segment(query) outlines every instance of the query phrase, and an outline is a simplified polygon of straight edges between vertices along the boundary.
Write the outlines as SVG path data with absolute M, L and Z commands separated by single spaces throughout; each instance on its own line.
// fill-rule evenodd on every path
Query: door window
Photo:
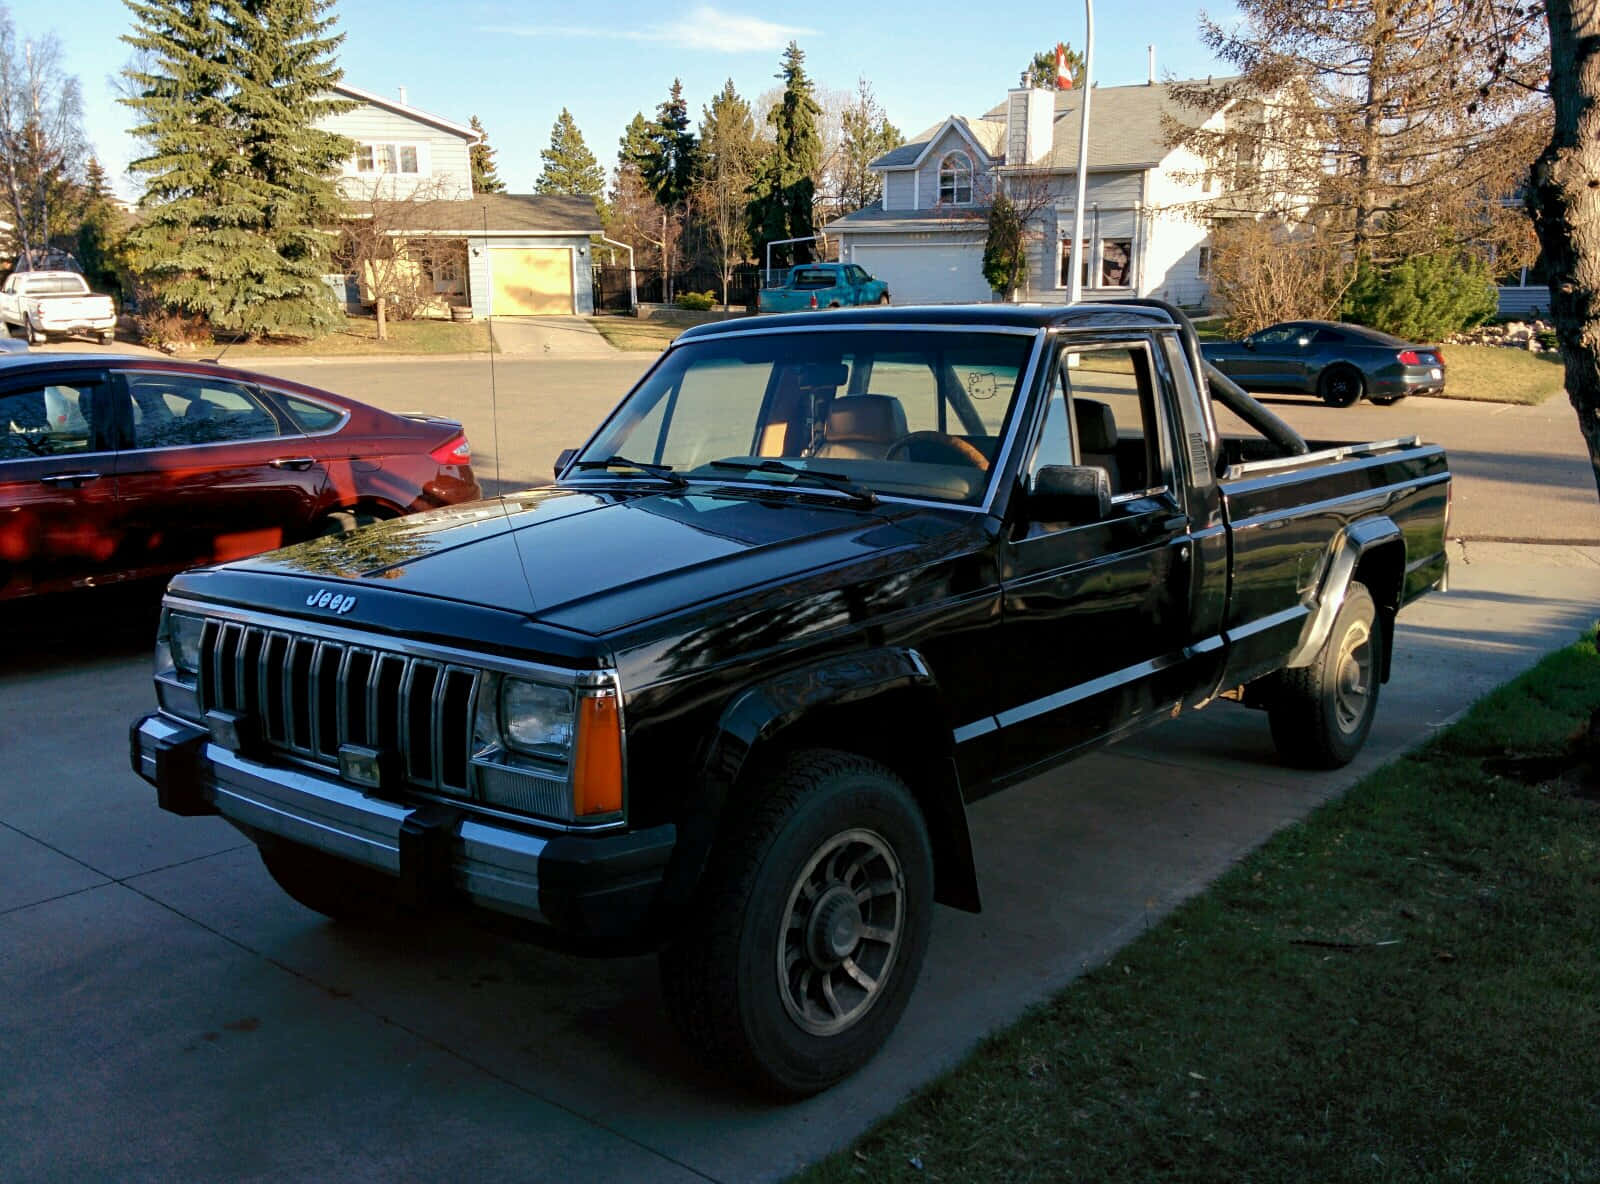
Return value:
M 133 406 L 135 447 L 144 448 L 187 446 L 268 438 L 280 435 L 278 422 L 259 396 L 244 385 L 207 377 L 131 373 L 126 375 Z
M 1071 464 L 1099 467 L 1106 470 L 1114 498 L 1136 498 L 1162 488 L 1168 483 L 1162 428 L 1152 380 L 1151 358 L 1147 347 L 1142 343 L 1069 350 L 1062 353 L 1029 471 L 1030 480 L 1043 466 Z
M 43 384 L 0 394 L 0 460 L 36 458 L 73 453 L 107 451 L 113 448 L 110 405 L 95 406 L 95 398 L 104 396 L 105 384 L 96 379 Z

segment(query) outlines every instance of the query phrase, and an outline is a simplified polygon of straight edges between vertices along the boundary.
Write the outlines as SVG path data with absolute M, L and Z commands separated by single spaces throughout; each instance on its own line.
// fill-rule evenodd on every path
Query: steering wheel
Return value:
M 917 431 L 904 436 L 889 447 L 885 454 L 885 460 L 908 459 L 921 463 L 964 465 L 986 472 L 990 467 L 990 460 L 968 440 L 935 431 Z

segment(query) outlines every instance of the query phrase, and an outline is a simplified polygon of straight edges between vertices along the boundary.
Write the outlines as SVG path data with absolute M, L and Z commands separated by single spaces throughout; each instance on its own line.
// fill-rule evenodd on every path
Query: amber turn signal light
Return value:
M 574 767 L 574 816 L 578 818 L 620 812 L 622 808 L 622 772 L 621 731 L 618 698 L 614 693 L 580 697 Z

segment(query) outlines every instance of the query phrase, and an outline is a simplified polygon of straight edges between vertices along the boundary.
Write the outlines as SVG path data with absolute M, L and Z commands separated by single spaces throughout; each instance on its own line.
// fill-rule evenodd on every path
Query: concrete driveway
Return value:
M 750 1101 L 691 1064 L 663 1016 L 650 958 L 594 962 L 439 926 L 401 935 L 351 932 L 299 908 L 272 885 L 250 846 L 218 819 L 177 819 L 156 810 L 152 791 L 126 769 L 126 724 L 149 706 L 149 600 L 109 597 L 10 613 L 0 675 L 0 1027 L 0 1179 L 257 1177 L 375 1179 L 502 1175 L 525 1179 L 756 1180 L 776 1178 L 846 1142 L 993 1030 L 1106 956 L 1273 832 L 1443 725 L 1470 701 L 1588 625 L 1600 604 L 1600 547 L 1455 543 L 1454 591 L 1423 601 L 1401 620 L 1394 668 L 1368 748 L 1352 768 L 1325 776 L 1286 771 L 1275 764 L 1263 716 L 1223 703 L 984 801 L 971 810 L 986 911 L 976 916 L 940 909 L 922 982 L 899 1031 L 867 1070 L 824 1096 L 787 1108 Z M 651 359 L 502 364 L 489 426 L 464 413 L 477 445 L 509 473 L 537 475 Z M 478 373 L 435 364 L 305 368 L 307 380 L 340 389 L 357 380 L 396 405 L 430 407 L 477 385 Z M 1595 521 L 1594 491 L 1562 483 L 1544 489 L 1550 538 L 1580 537 Z M 1457 528 L 1468 492 L 1492 501 L 1505 483 L 1489 460 L 1457 493 Z M 1529 455 L 1561 463 L 1564 445 L 1529 428 Z M 1373 432 L 1363 412 L 1336 421 L 1352 437 Z

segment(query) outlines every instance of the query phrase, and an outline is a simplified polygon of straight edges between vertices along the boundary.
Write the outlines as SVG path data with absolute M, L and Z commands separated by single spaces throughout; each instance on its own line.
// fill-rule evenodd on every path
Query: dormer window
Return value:
M 963 152 L 953 152 L 945 157 L 940 166 L 939 175 L 939 200 L 941 204 L 970 205 L 973 199 L 973 166 L 970 158 Z

